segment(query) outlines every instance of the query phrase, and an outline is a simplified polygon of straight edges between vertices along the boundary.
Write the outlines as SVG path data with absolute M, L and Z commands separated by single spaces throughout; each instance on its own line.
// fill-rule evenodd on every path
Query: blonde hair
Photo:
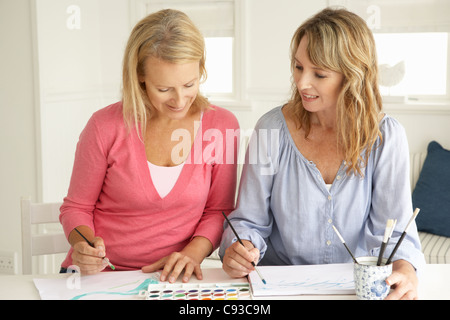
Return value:
M 165 9 L 149 15 L 138 22 L 132 31 L 126 47 L 123 62 L 123 87 L 122 91 L 123 113 L 125 122 L 129 128 L 134 125 L 137 131 L 141 124 L 141 135 L 144 132 L 147 120 L 150 114 L 150 103 L 145 90 L 145 85 L 140 83 L 139 76 L 145 75 L 144 69 L 147 58 L 154 57 L 172 63 L 180 63 L 199 62 L 200 82 L 205 81 L 207 76 L 205 66 L 205 45 L 203 36 L 186 14 L 180 11 L 169 9 Z M 209 102 L 199 92 L 191 107 L 194 110 L 208 108 Z
M 366 166 L 372 148 L 378 137 L 382 138 L 378 118 L 382 108 L 382 102 L 378 86 L 378 71 L 376 51 L 373 35 L 362 18 L 344 9 L 334 9 L 326 8 L 303 23 L 296 31 L 291 42 L 291 68 L 293 73 L 295 69 L 295 55 L 301 40 L 304 36 L 308 37 L 307 53 L 312 63 L 320 68 L 331 70 L 343 74 L 344 78 L 342 88 L 337 103 L 337 132 L 339 148 L 344 154 L 344 159 L 348 165 L 347 173 L 353 172 L 363 176 L 361 169 Z M 291 99 L 288 104 L 294 114 L 298 127 L 304 129 L 306 139 L 311 130 L 310 113 L 303 108 L 301 97 L 293 80 Z

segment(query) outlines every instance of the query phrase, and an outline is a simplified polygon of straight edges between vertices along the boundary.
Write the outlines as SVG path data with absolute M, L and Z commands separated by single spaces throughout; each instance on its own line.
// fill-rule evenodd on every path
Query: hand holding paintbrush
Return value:
M 230 221 L 224 212 L 222 212 L 223 215 L 228 224 L 232 230 L 238 241 L 243 247 L 245 247 L 244 243 L 243 243 L 238 234 L 232 225 Z M 252 261 L 251 263 L 264 285 L 265 283 L 266 285 L 266 280 L 265 280 L 260 272 L 256 266 L 256 264 Z
M 94 244 L 90 241 L 76 228 L 74 228 L 74 229 L 92 248 L 95 248 Z M 111 263 L 108 258 L 107 259 L 106 256 L 101 259 L 113 270 L 115 270 L 115 266 L 112 264 Z

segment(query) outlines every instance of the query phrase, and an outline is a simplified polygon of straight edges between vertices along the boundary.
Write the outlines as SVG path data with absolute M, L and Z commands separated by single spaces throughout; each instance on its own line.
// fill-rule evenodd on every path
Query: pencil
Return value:
M 414 221 L 418 214 L 420 210 L 419 208 L 416 208 L 405 229 L 396 245 L 393 250 L 386 263 L 386 265 L 391 263 L 392 260 L 395 254 L 406 235 L 407 233 L 407 231 L 412 222 Z
M 95 248 L 94 244 L 87 239 L 77 228 L 74 228 L 75 231 L 88 243 L 91 247 Z M 111 264 L 111 263 L 108 258 L 104 257 L 103 256 L 103 260 L 107 262 L 109 266 L 112 270 L 115 270 L 115 266 Z
M 242 246 L 245 247 L 239 236 L 236 231 L 232 225 L 230 221 L 223 211 L 222 212 L 222 213 L 225 218 L 227 222 L 231 228 L 237 239 Z M 251 263 L 255 269 L 258 275 L 261 279 L 264 285 L 265 283 L 266 285 L 266 281 L 261 274 L 253 261 Z
M 381 264 L 385 249 L 386 249 L 388 243 L 391 236 L 396 223 L 393 219 L 388 219 L 387 221 L 384 235 L 379 254 L 377 264 L 377 266 L 381 266 Z
M 354 256 L 351 251 L 348 247 L 345 241 L 337 229 L 333 224 L 332 226 L 335 232 L 346 249 L 352 258 L 355 263 L 358 264 L 359 264 L 357 260 Z

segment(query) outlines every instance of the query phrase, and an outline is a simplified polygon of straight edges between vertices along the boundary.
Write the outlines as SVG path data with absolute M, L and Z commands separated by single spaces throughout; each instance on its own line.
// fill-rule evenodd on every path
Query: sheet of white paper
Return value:
M 39 292 L 42 300 L 99 300 L 122 299 L 137 299 L 140 291 L 147 290 L 149 284 L 155 284 L 159 283 L 160 273 L 143 273 L 140 271 L 111 271 L 88 276 L 82 276 L 79 274 L 71 274 L 64 278 L 59 277 L 55 279 L 48 278 L 40 279 L 39 278 L 33 279 L 35 285 Z M 194 274 L 188 283 L 203 283 L 206 281 L 212 283 L 239 283 L 246 282 L 245 278 L 232 279 L 221 269 L 216 268 L 208 269 L 207 268 L 202 270 L 204 281 L 198 280 Z M 181 277 L 176 281 L 181 283 Z M 169 282 L 162 282 L 167 284 Z
M 70 274 L 65 278 L 49 279 L 51 278 L 39 279 L 33 279 L 35 285 L 39 292 L 42 300 L 78 300 L 82 299 L 87 300 L 122 299 L 136 299 L 141 290 L 146 290 L 150 283 L 158 283 L 159 273 L 146 274 L 139 271 L 122 271 L 120 272 L 103 272 L 95 275 L 85 276 L 78 274 Z
M 306 294 L 331 294 L 354 294 L 353 264 L 325 264 L 321 265 L 303 265 L 281 266 L 258 266 L 258 269 L 267 283 L 263 284 L 259 276 L 255 271 L 249 274 L 249 280 L 255 297 L 260 296 L 297 295 Z

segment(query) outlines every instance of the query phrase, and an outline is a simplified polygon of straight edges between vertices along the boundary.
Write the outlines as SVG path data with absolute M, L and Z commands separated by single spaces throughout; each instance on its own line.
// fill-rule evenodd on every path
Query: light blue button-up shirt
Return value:
M 392 251 L 413 213 L 409 176 L 409 149 L 404 128 L 394 119 L 386 114 L 380 124 L 383 142 L 378 141 L 372 151 L 363 177 L 347 174 L 345 162 L 342 163 L 329 190 L 315 164 L 304 157 L 297 148 L 288 130 L 281 108 L 278 107 L 265 114 L 258 122 L 248 147 L 246 160 L 242 173 L 236 210 L 231 213 L 229 217 L 240 238 L 250 240 L 261 252 L 260 265 L 320 264 L 352 262 L 351 257 L 334 231 L 332 225 L 336 227 L 355 256 L 378 256 L 388 219 L 397 219 L 396 228 L 383 256 L 387 258 Z M 412 224 L 394 259 L 404 259 L 410 262 L 416 269 L 425 263 L 421 248 L 416 225 Z M 226 224 L 219 253 L 222 259 L 226 248 L 232 244 L 236 239 L 232 231 Z

